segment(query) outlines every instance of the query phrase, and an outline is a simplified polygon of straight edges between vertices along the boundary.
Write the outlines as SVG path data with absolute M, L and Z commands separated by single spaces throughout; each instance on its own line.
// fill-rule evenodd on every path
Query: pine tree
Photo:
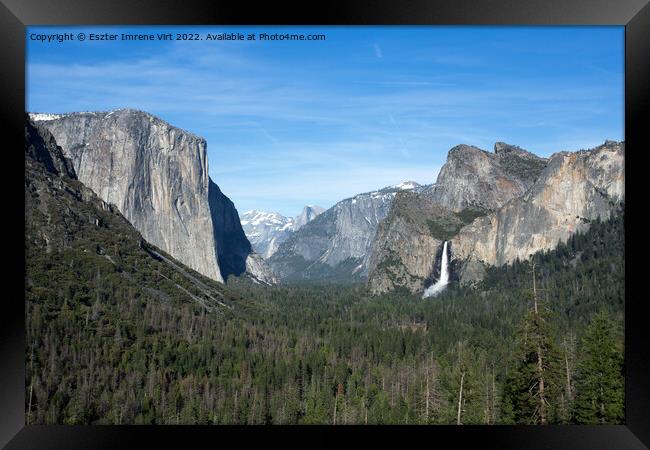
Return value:
M 615 323 L 606 312 L 602 311 L 593 318 L 586 331 L 582 343 L 581 350 L 582 357 L 577 367 L 576 382 L 575 418 L 578 423 L 601 424 L 619 424 L 624 422 L 624 403 L 623 346 L 622 340 L 618 337 Z
M 506 423 L 525 424 L 546 424 L 556 422 L 558 418 L 559 398 L 562 392 L 562 385 L 560 355 L 555 344 L 554 334 L 549 315 L 542 308 L 538 301 L 534 268 L 533 264 L 533 308 L 526 314 L 519 332 L 515 366 L 509 373 L 505 383 L 503 397 L 503 418 Z
M 547 424 L 557 421 L 557 399 L 562 387 L 559 360 L 559 354 L 556 348 L 550 326 L 547 319 L 542 314 L 529 312 L 525 318 L 520 333 L 520 340 L 517 352 L 517 361 L 515 366 L 509 373 L 505 383 L 503 398 L 503 417 L 505 422 L 520 424 Z
M 484 408 L 483 387 L 481 369 L 481 357 L 464 341 L 459 341 L 455 347 L 454 354 L 454 360 L 450 362 L 450 366 L 445 376 L 446 380 L 445 387 L 447 394 L 446 402 L 447 406 L 446 417 L 440 419 L 447 423 L 462 424 L 477 424 L 484 423 Z
M 574 333 L 570 331 L 562 340 L 562 351 L 564 378 L 564 391 L 561 395 L 560 402 L 560 415 L 562 423 L 571 423 L 574 406 L 575 376 L 576 344 L 576 337 Z

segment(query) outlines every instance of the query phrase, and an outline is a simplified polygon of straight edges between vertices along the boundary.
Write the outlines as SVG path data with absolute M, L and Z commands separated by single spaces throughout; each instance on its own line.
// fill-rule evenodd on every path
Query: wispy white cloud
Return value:
M 383 55 L 381 47 L 380 48 L 379 44 L 375 43 L 373 46 L 375 54 L 376 57 L 380 59 L 383 58 Z
M 315 169 L 307 172 L 293 172 L 289 183 L 274 177 L 262 178 L 258 184 L 241 184 L 238 178 L 225 176 L 221 180 L 221 186 L 225 193 L 229 191 L 235 192 L 242 205 L 257 204 L 261 209 L 268 208 L 276 210 L 285 215 L 296 215 L 300 209 L 297 205 L 304 205 L 305 199 L 309 199 L 309 203 L 315 203 L 325 207 L 330 207 L 337 201 L 353 196 L 359 193 L 370 191 L 407 180 L 412 180 L 423 184 L 434 182 L 440 166 L 432 165 L 416 167 L 407 166 L 399 167 L 380 167 L 366 164 L 365 166 L 351 167 L 339 167 Z M 377 185 L 377 179 L 385 180 L 383 184 Z M 265 187 L 260 190 L 260 184 Z
M 622 122 L 599 128 L 592 123 L 611 114 L 612 104 L 622 104 L 622 85 L 610 69 L 603 69 L 608 83 L 580 83 L 544 73 L 513 77 L 505 70 L 501 76 L 483 74 L 493 61 L 475 51 L 459 52 L 421 47 L 393 53 L 390 43 L 372 44 L 373 53 L 368 52 L 369 39 L 358 44 L 359 63 L 336 64 L 331 61 L 278 61 L 270 49 L 252 54 L 248 43 L 209 47 L 176 43 L 161 52 L 123 58 L 52 62 L 30 60 L 27 68 L 29 108 L 43 109 L 43 105 L 57 105 L 41 112 L 58 112 L 136 107 L 160 115 L 163 119 L 207 138 L 211 175 L 241 210 L 276 205 L 285 214 L 295 214 L 302 203 L 319 203 L 327 207 L 343 197 L 412 179 L 425 184 L 433 182 L 449 148 L 462 142 L 490 149 L 496 140 L 505 140 L 545 154 L 572 146 L 579 148 L 601 137 L 616 138 L 622 131 Z M 601 68 L 594 64 L 591 73 Z

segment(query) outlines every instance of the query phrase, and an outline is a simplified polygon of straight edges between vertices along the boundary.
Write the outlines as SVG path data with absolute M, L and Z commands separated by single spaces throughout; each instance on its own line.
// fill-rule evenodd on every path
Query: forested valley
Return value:
M 486 278 L 476 286 L 451 285 L 440 297 L 422 300 L 404 291 L 377 297 L 370 296 L 363 285 L 325 285 L 263 286 L 231 277 L 223 295 L 223 307 L 212 308 L 190 299 L 197 296 L 174 271 L 143 259 L 142 242 L 115 250 L 113 258 L 83 249 L 99 238 L 86 235 L 87 243 L 46 254 L 27 244 L 26 324 L 27 340 L 26 419 L 28 423 L 111 424 L 463 424 L 623 423 L 624 417 L 623 318 L 624 306 L 624 231 L 622 215 L 606 221 L 595 221 L 587 233 L 575 235 L 552 251 L 537 253 L 532 260 L 489 269 Z M 166 295 L 155 285 L 173 282 L 181 287 L 175 296 Z

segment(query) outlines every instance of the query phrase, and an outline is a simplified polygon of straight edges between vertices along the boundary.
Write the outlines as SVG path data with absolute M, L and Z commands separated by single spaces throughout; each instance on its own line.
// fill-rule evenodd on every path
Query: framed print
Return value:
M 2 319 L 2 443 L 9 448 L 109 448 L 141 445 L 186 446 L 197 440 L 275 439 L 298 446 L 333 445 L 356 438 L 398 443 L 418 439 L 502 448 L 648 448 L 648 351 L 645 345 L 645 304 L 632 255 L 641 253 L 629 236 L 641 219 L 646 131 L 650 7 L 642 1 L 608 2 L 436 2 L 323 4 L 310 11 L 267 5 L 258 9 L 226 3 L 19 1 L 3 1 L 3 117 L 7 130 L 5 174 L 7 293 Z

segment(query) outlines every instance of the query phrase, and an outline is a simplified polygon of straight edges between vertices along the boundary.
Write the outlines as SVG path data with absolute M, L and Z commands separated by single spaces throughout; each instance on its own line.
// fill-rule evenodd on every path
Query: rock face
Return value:
M 525 195 L 511 201 L 495 212 L 477 219 L 471 224 L 463 228 L 452 241 L 455 257 L 463 262 L 462 280 L 469 281 L 481 277 L 481 264 L 501 265 L 517 259 L 526 259 L 537 251 L 552 248 L 575 232 L 586 230 L 588 222 L 598 218 L 605 219 L 622 207 L 624 200 L 624 143 L 607 141 L 603 145 L 587 151 L 557 153 L 552 155 L 546 167 Z
M 25 148 L 27 161 L 33 160 L 43 164 L 45 170 L 55 175 L 62 176 L 66 176 L 72 179 L 78 179 L 70 160 L 65 157 L 61 148 L 57 144 L 53 136 L 45 129 L 30 121 L 27 116 L 25 130 Z
M 306 205 L 303 209 L 301 213 L 293 219 L 293 227 L 294 231 L 298 230 L 316 217 L 320 214 L 326 210 L 320 206 L 314 205 Z
M 491 153 L 473 146 L 459 145 L 449 150 L 446 164 L 442 167 L 435 184 L 415 189 L 408 195 L 401 195 L 397 197 L 386 220 L 381 223 L 373 245 L 368 282 L 369 289 L 376 294 L 402 287 L 419 294 L 436 279 L 437 270 L 436 266 L 443 243 L 457 235 L 461 228 L 479 217 L 496 210 L 509 201 L 524 194 L 547 164 L 546 160 L 516 146 L 498 142 Z M 456 259 L 451 258 L 452 278 L 457 276 Z M 453 256 L 454 245 L 450 242 L 449 248 Z
M 25 128 L 25 298 L 40 301 L 60 297 L 65 285 L 71 278 L 80 284 L 82 292 L 88 287 L 94 300 L 93 289 L 99 288 L 95 281 L 110 275 L 116 277 L 124 291 L 135 292 L 143 299 L 163 300 L 168 304 L 175 301 L 196 303 L 207 311 L 223 308 L 231 310 L 236 307 L 236 298 L 220 284 L 212 281 L 187 267 L 144 240 L 141 235 L 126 219 L 115 206 L 104 201 L 77 179 L 70 160 L 64 157 L 62 150 L 47 130 L 27 120 Z M 159 283 L 160 277 L 174 278 L 174 283 Z M 98 290 L 95 306 L 101 304 Z M 51 275 L 67 274 L 69 278 Z M 97 320 L 93 312 L 91 320 Z M 72 266 L 82 264 L 82 268 Z
M 371 292 L 375 294 L 389 291 L 403 286 L 412 292 L 421 292 L 436 279 L 436 265 L 443 242 L 457 233 L 464 223 L 458 214 L 436 203 L 428 196 L 412 192 L 400 192 L 396 196 L 386 219 L 380 222 L 371 252 L 368 286 Z
M 28 252 L 38 247 L 38 252 L 53 253 L 70 247 L 75 240 L 86 237 L 78 231 L 89 225 L 99 228 L 106 228 L 100 215 L 105 213 L 127 223 L 115 206 L 107 203 L 100 199 L 88 188 L 78 181 L 70 160 L 66 158 L 52 135 L 44 128 L 26 118 L 25 129 L 25 247 Z
M 229 275 L 237 276 L 245 272 L 247 267 L 246 263 L 247 259 L 252 252 L 251 244 L 246 237 L 239 220 L 239 216 L 233 202 L 221 192 L 219 188 L 213 181 L 209 179 L 208 195 L 214 240 L 217 246 L 218 261 L 222 276 L 226 281 Z
M 343 200 L 321 214 L 301 228 L 280 245 L 278 250 L 269 260 L 270 265 L 278 278 L 284 281 L 322 280 L 346 282 L 363 280 L 367 276 L 370 257 L 370 250 L 380 221 L 386 217 L 396 193 L 402 190 L 415 189 L 417 182 L 407 186 L 401 185 L 388 187 L 380 190 L 362 194 Z
M 465 209 L 494 211 L 511 199 L 521 196 L 537 177 L 546 164 L 546 160 L 517 147 L 499 142 L 495 146 L 495 153 L 490 153 L 473 146 L 459 145 L 449 151 L 446 164 L 442 167 L 431 193 L 433 200 L 441 205 L 458 212 Z
M 248 211 L 241 215 L 241 224 L 246 235 L 256 252 L 264 258 L 270 258 L 277 250 L 280 244 L 286 240 L 293 232 L 312 220 L 325 210 L 319 206 L 309 205 L 304 207 L 300 215 L 293 218 L 286 217 L 276 212 L 269 212 L 254 210 Z
M 105 201 L 116 205 L 121 212 L 147 240 L 198 272 L 218 281 L 223 281 L 225 275 L 242 273 L 246 267 L 244 252 L 248 243 L 243 233 L 237 233 L 238 216 L 232 204 L 209 178 L 205 139 L 174 127 L 148 113 L 130 109 L 108 112 L 76 113 L 60 115 L 31 115 L 52 134 L 70 160 L 79 179 Z M 222 270 L 219 261 L 225 262 Z
M 590 221 L 600 217 L 604 220 L 621 207 L 624 200 L 624 144 L 608 141 L 603 145 L 588 151 L 556 153 L 548 159 L 539 158 L 517 147 L 501 143 L 495 144 L 495 154 L 489 154 L 479 149 L 463 146 L 452 148 L 435 185 L 431 188 L 396 199 L 388 217 L 380 226 L 373 249 L 368 285 L 373 293 L 382 293 L 401 286 L 417 294 L 435 278 L 441 245 L 444 240 L 450 240 L 452 277 L 467 283 L 482 278 L 486 265 L 501 265 L 517 259 L 526 259 L 535 252 L 552 248 L 575 232 L 585 230 Z
M 142 233 L 144 238 L 202 274 L 219 281 L 223 280 L 217 260 L 217 245 L 214 239 L 208 201 L 208 168 L 205 139 L 176 128 L 146 113 L 134 110 L 120 110 L 106 113 L 81 113 L 69 114 L 39 122 L 50 131 L 72 163 L 80 180 L 107 202 L 115 204 L 125 217 Z
M 245 261 L 247 273 L 251 279 L 259 284 L 264 284 L 269 285 L 277 283 L 277 279 L 263 258 L 258 253 L 250 253 Z

